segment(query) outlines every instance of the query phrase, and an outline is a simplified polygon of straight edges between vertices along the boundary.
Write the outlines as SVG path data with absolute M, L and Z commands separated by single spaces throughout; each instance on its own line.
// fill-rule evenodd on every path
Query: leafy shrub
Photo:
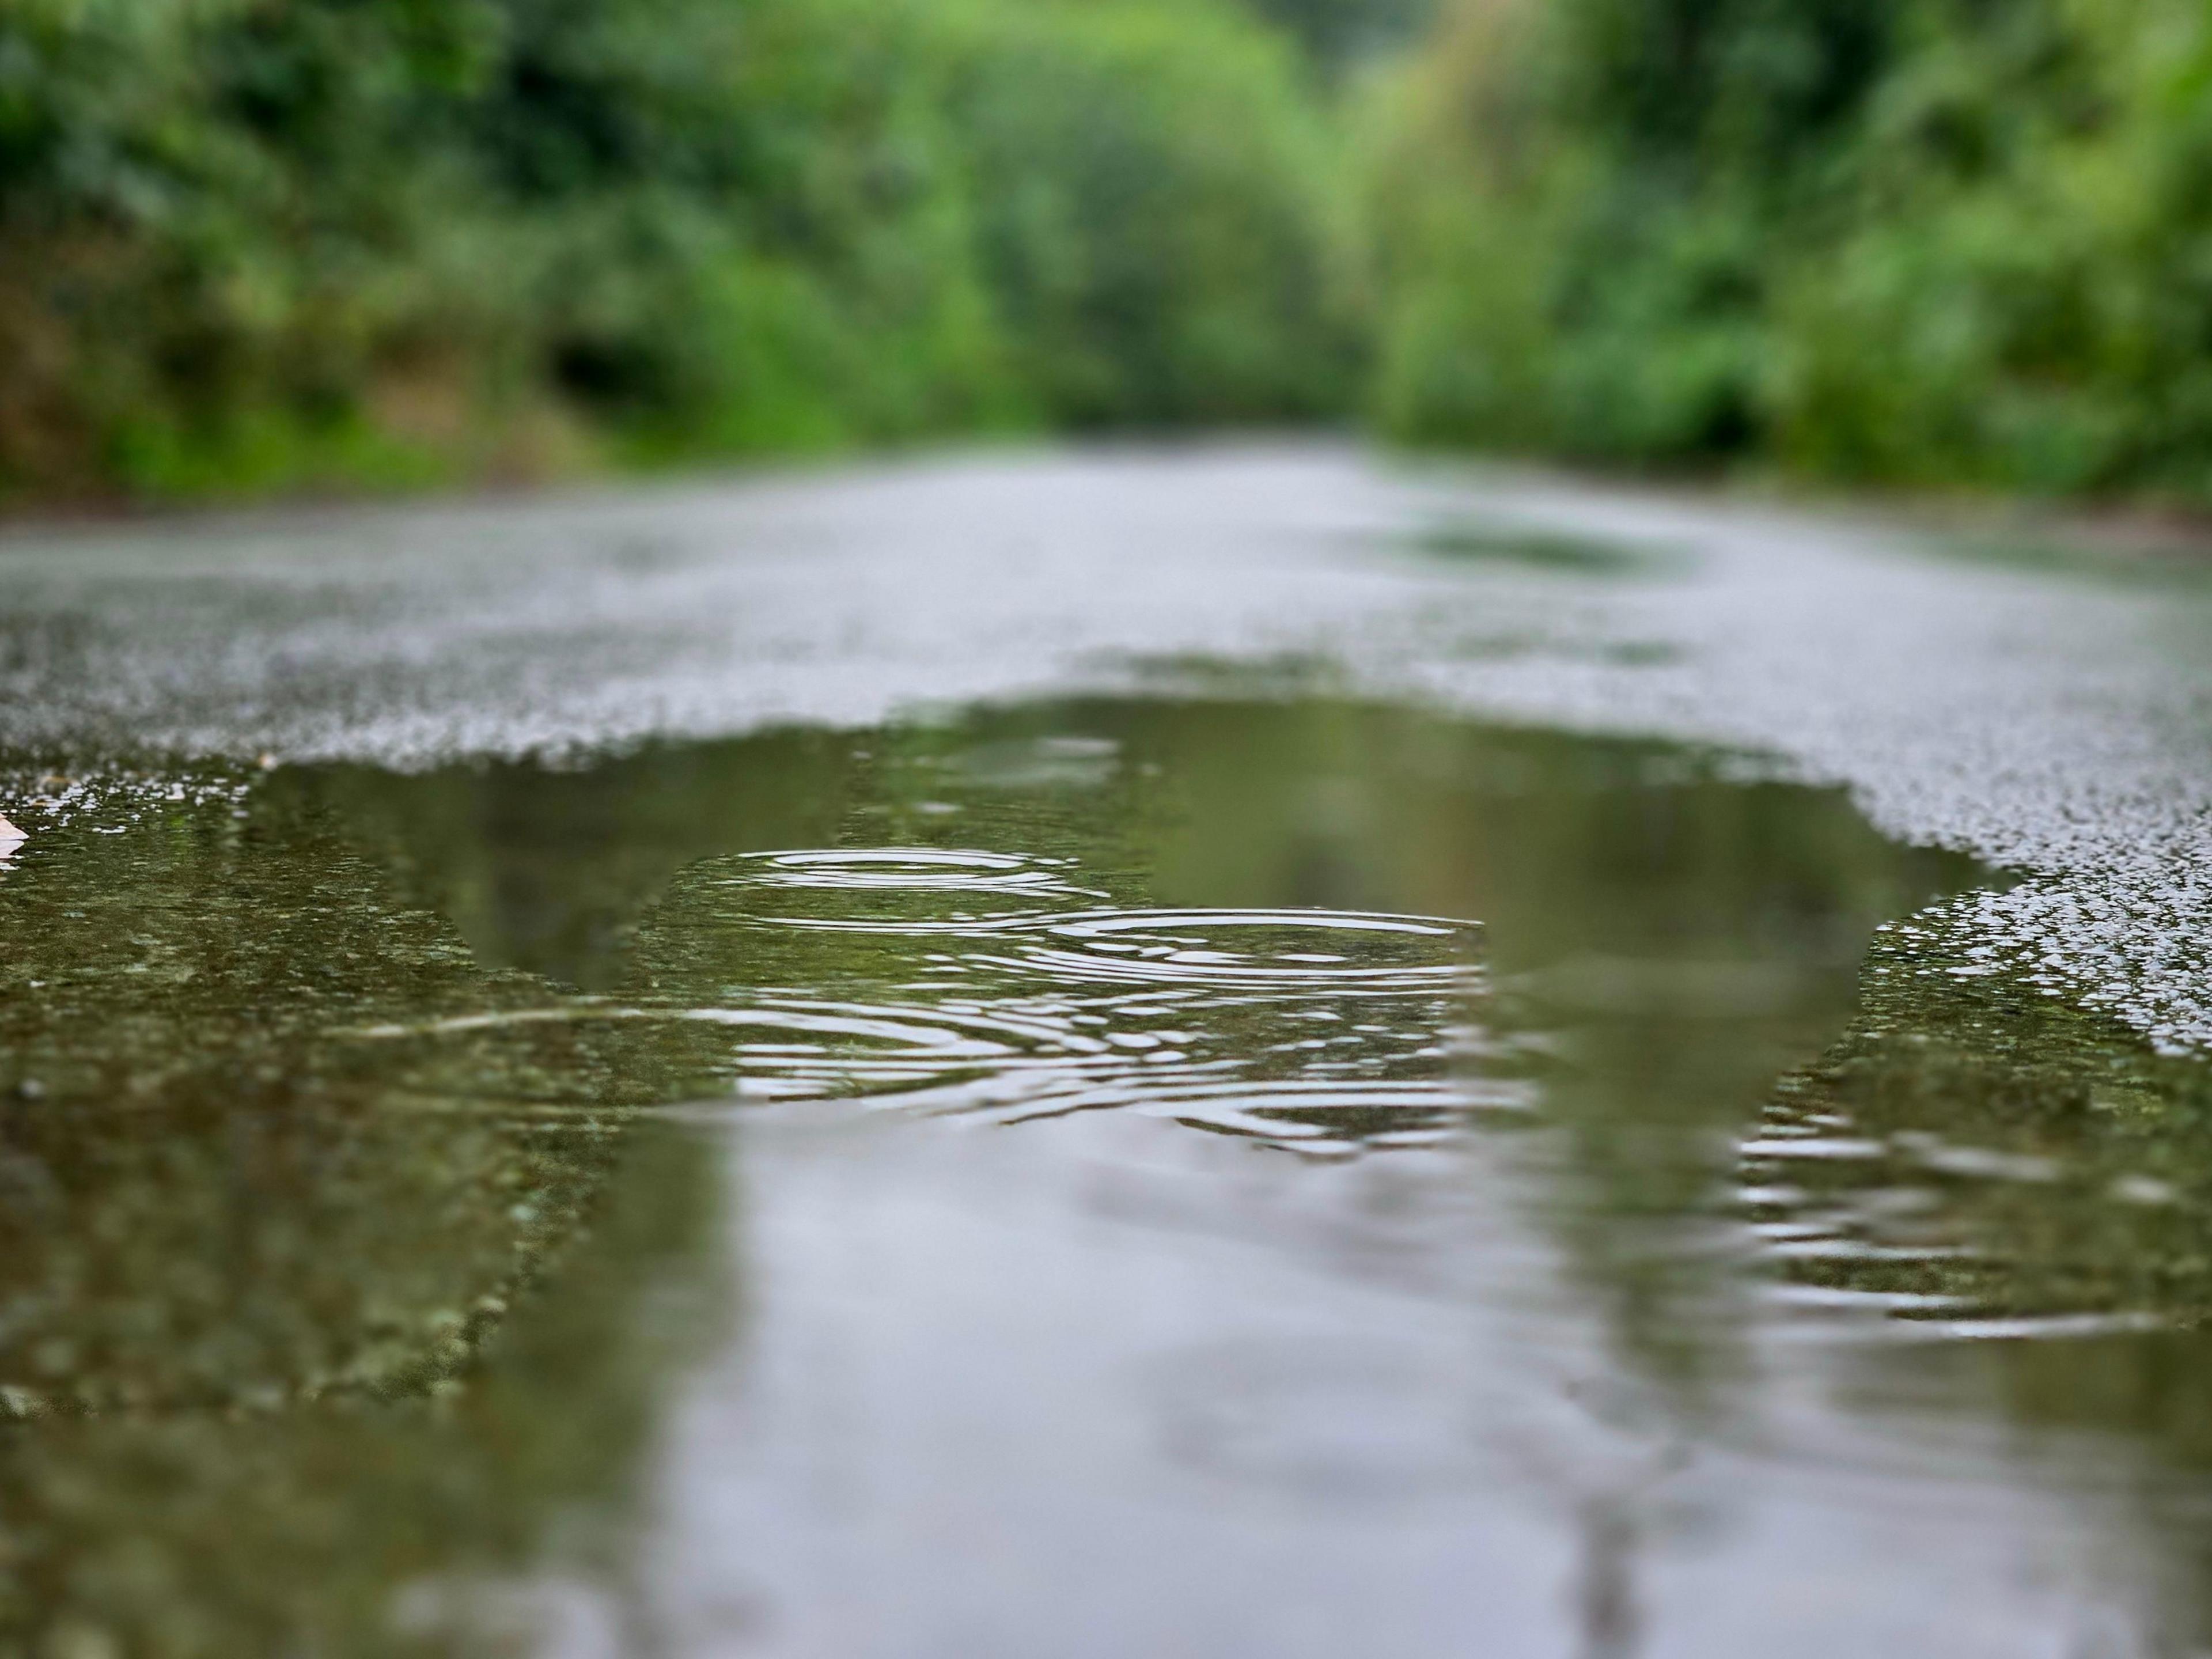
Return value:
M 786 450 L 1053 422 L 1147 424 L 1300 417 L 1344 400 L 1352 353 L 1317 88 L 1280 36 L 1224 0 L 18 0 L 0 12 L 0 488 L 172 493 L 320 483 L 400 483 L 627 459 Z
M 1636 464 L 1769 459 L 1849 478 L 2058 489 L 2148 489 L 2202 499 L 2212 491 L 2212 16 L 2191 1 L 1978 0 L 1465 0 L 1450 13 L 1438 51 L 1401 82 L 1398 103 L 1375 120 L 1370 186 L 1384 291 L 1378 412 L 1389 430 L 1419 440 L 1468 440 Z
M 933 9 L 950 37 L 947 115 L 969 155 L 981 269 L 1027 384 L 1054 421 L 1085 426 L 1260 421 L 1313 416 L 1341 405 L 1348 390 L 1353 342 L 1346 276 L 1331 246 L 1327 192 L 1336 160 L 1317 112 L 1301 99 L 1291 52 L 1228 13 L 1158 7 L 1022 9 L 994 4 Z

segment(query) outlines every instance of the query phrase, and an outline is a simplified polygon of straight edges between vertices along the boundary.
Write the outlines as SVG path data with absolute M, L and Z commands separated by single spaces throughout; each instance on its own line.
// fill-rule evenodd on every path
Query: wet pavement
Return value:
M 2116 576 L 1770 511 L 1376 464 L 1328 448 L 972 460 L 609 497 L 21 533 L 0 547 L 0 809 L 26 832 L 0 883 L 0 1650 L 29 1653 L 2185 1655 L 2212 1645 L 2211 1100 L 2199 1037 L 2210 584 L 2180 568 Z

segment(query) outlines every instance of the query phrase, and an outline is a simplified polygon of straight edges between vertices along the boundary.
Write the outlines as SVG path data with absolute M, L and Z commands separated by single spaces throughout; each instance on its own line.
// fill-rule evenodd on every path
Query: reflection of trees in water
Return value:
M 483 972 L 435 917 L 393 904 L 383 878 L 324 817 L 276 799 L 241 824 L 226 798 L 117 835 L 57 832 L 0 887 L 9 950 L 0 972 L 0 1397 L 18 1421 L 0 1445 L 0 1650 L 171 1654 L 383 1650 L 394 1587 L 429 1571 L 526 1565 L 560 1505 L 618 1510 L 650 1420 L 653 1381 L 666 1363 L 641 1318 L 643 1285 L 696 1277 L 720 1182 L 694 1152 L 632 1149 L 618 1197 L 646 1182 L 648 1204 L 606 1199 L 626 1105 L 657 1095 L 667 1080 L 567 1031 L 492 1055 L 365 1044 L 347 1034 L 366 1024 L 544 999 L 542 981 Z M 537 1297 L 532 1285 L 559 1260 L 562 1295 Z M 501 1363 L 479 1364 L 496 1331 Z
M 2149 1315 L 2194 1325 L 2212 1311 L 2212 1076 L 2199 1060 L 2156 1056 L 2135 1034 L 1945 950 L 1931 928 L 1925 938 L 1888 933 L 1870 957 L 1861 1012 L 1844 1037 L 1778 1090 L 1749 1166 L 1759 1212 L 1801 1248 L 1785 1256 L 1787 1275 L 1802 1283 L 1896 1300 L 1903 1316 L 1951 1321 Z
M 740 852 L 802 846 L 985 848 L 1068 862 L 1103 906 L 1322 907 L 1479 919 L 1486 928 L 1485 1040 L 1446 1060 L 1541 1097 L 1537 1133 L 1522 1138 L 1533 1212 L 1596 1307 L 1660 1452 L 1735 1397 L 1735 1271 L 1713 1252 L 1712 1179 L 1778 1076 L 1845 1023 L 1868 932 L 1971 874 L 1965 863 L 1885 843 L 1837 793 L 1737 781 L 1725 767 L 1664 746 L 1489 730 L 1382 707 L 1224 701 L 1103 702 L 1005 710 L 862 736 L 797 733 L 655 748 L 584 767 L 464 766 L 405 778 L 351 767 L 277 773 L 238 821 L 227 805 L 31 860 L 0 888 L 0 926 L 34 944 L 0 966 L 0 1086 L 38 1085 L 0 1121 L 0 1371 L 23 1407 L 104 1413 L 21 1425 L 0 1457 L 15 1610 L 109 1607 L 149 1649 L 259 1650 L 309 1628 L 374 1647 L 392 1587 L 434 1573 L 520 1571 L 541 1553 L 556 1509 L 578 1504 L 617 1528 L 666 1352 L 640 1335 L 647 1285 L 703 1283 L 719 1175 L 693 1151 L 627 1127 L 629 1108 L 726 1091 L 739 1073 L 726 1028 L 566 1017 L 454 1026 L 452 1017 L 637 1006 L 741 1001 L 766 985 L 863 991 L 914 976 L 912 941 L 762 933 L 732 885 Z M 1854 1032 L 1783 1093 L 1802 1113 L 1854 1090 L 1904 1128 L 1960 1133 L 1945 1051 L 1905 1048 L 1906 1009 Z M 1590 1653 L 1629 1653 L 1638 1639 L 1633 1559 L 1652 1522 L 1636 1479 L 1617 1490 L 1577 1490 L 1587 1549 L 1578 1600 Z M 1390 1142 L 1407 1115 L 1373 1104 L 1313 1119 L 1350 1152 Z M 2134 1140 L 2171 1154 L 2131 1171 L 2186 1188 L 2195 1107 Z M 1259 1003 L 1214 1011 L 1224 1052 L 1279 1038 Z M 2178 1296 L 2204 1261 L 2177 1247 L 2159 1284 Z M 2039 1189 L 2008 1216 L 2024 1233 L 2056 1224 Z M 1466 1017 L 1429 997 L 1398 1012 L 1425 1029 Z M 2020 1367 L 2021 1410 L 2069 1391 Z M 2034 1079 L 1989 1085 L 1990 1110 L 2049 1089 Z M 505 1306 L 556 1258 L 561 1292 Z M 2175 1226 L 2180 1208 L 2136 1206 L 2128 1227 Z M 2110 1271 L 2136 1261 L 2126 1231 L 2111 1235 Z M 1995 990 L 1945 978 L 1932 991 L 1967 1000 Z M 2189 1395 L 2178 1372 L 2157 1408 L 2180 1413 Z M 2024 1066 L 2049 1045 L 2030 1033 L 2012 1051 Z M 2142 1088 L 2089 1079 L 2089 1096 Z
M 799 845 L 981 847 L 1068 861 L 1111 902 L 1133 905 L 1303 906 L 1480 918 L 1500 992 L 1488 1009 L 1534 1042 L 1490 1042 L 1454 1063 L 1540 1077 L 1551 1134 L 1534 1157 L 1537 1210 L 1606 1312 L 1623 1358 L 1668 1400 L 1647 1426 L 1664 1443 L 1681 1431 L 1666 1422 L 1729 1371 L 1726 1273 L 1705 1249 L 1716 1142 L 1738 1133 L 1774 1074 L 1829 1038 L 1848 1013 L 1854 963 L 1871 927 L 1965 878 L 1964 862 L 1896 848 L 1870 830 L 1839 793 L 1737 781 L 1724 767 L 1666 746 L 1483 729 L 1398 709 L 1316 702 L 1108 702 L 981 712 L 956 723 L 841 738 L 799 734 L 655 750 L 576 773 L 495 766 L 398 781 L 368 772 L 318 778 L 413 896 L 458 916 L 479 954 L 626 995 L 739 1000 L 767 986 L 826 989 L 863 1000 L 915 975 L 914 941 L 857 933 L 779 933 L 748 926 L 801 897 L 746 898 L 741 864 L 708 855 Z M 1577 1495 L 1588 1548 L 1578 1600 L 1592 1653 L 1627 1653 L 1637 1640 L 1633 1558 L 1647 1518 L 1642 1484 Z M 1208 1012 L 1221 1044 L 1257 1049 L 1279 1035 L 1260 1006 Z M 1334 1141 L 1385 1145 L 1408 1115 L 1372 1108 L 1327 1119 Z M 691 1062 L 722 1089 L 741 1066 L 701 1047 Z M 1424 1022 L 1466 1018 L 1424 1005 Z
M 1877 924 L 1972 878 L 1966 861 L 1899 848 L 1875 834 L 1838 792 L 1734 781 L 1720 767 L 1656 746 L 1522 738 L 1511 754 L 1522 773 L 1515 789 L 1488 805 L 1468 838 L 1490 935 L 1503 1026 L 1540 1036 L 1535 1072 L 1547 1129 L 1528 1151 L 1543 1219 L 1566 1244 L 1571 1269 L 1604 1309 L 1621 1359 L 1690 1408 L 1733 1370 L 1735 1277 L 1717 1243 L 1710 1197 L 1720 1152 L 1741 1133 L 1777 1073 L 1826 1042 L 1849 1016 L 1859 952 Z
M 128 1410 L 18 1425 L 0 1453 L 0 1511 L 9 1547 L 0 1585 L 0 1631 L 46 1649 L 155 1655 L 483 1651 L 463 1602 L 450 1620 L 396 1627 L 393 1618 L 443 1583 L 566 1573 L 582 1583 L 622 1581 L 637 1518 L 635 1483 L 672 1361 L 700 1340 L 721 1299 L 706 1291 L 702 1243 L 716 1239 L 720 1176 L 694 1146 L 657 1132 L 635 1140 L 615 1188 L 595 1206 L 592 1231 L 563 1259 L 558 1294 L 525 1297 L 499 1332 L 492 1363 L 392 1398 L 343 1397 L 282 1408 Z
M 1528 1037 L 1540 1128 L 1522 1148 L 1536 1223 L 1561 1242 L 1570 1279 L 1600 1312 L 1616 1372 L 1589 1405 L 1613 1432 L 1644 1449 L 1628 1468 L 1595 1482 L 1570 1480 L 1580 1558 L 1572 1601 L 1588 1659 L 1626 1659 L 1644 1640 L 1638 1557 L 1674 1524 L 1668 1477 L 1691 1443 L 1752 1403 L 1739 1338 L 1743 1310 L 1731 1255 L 1718 1248 L 1711 1196 L 1722 1149 L 1741 1133 L 1776 1073 L 1828 1039 L 1848 1016 L 1858 953 L 1875 925 L 1972 878 L 1967 863 L 1899 848 L 1876 835 L 1838 793 L 1734 781 L 1721 766 L 1661 747 L 1525 736 L 1498 744 L 1486 769 L 1506 783 L 1469 816 L 1467 900 L 1488 923 L 1500 1026 Z
M 2152 1604 L 2147 1651 L 2195 1651 L 2212 1637 L 2212 1528 L 2200 1499 L 2212 1455 L 2212 1074 L 2199 1058 L 2160 1056 L 2116 1021 L 2080 1010 L 1954 946 L 1939 915 L 1911 932 L 1887 932 L 1869 955 L 1859 1012 L 1844 1037 L 1777 1088 L 1743 1166 L 1746 1200 L 1784 1283 L 1912 1323 L 1932 1337 L 1983 1336 L 1974 1364 L 2008 1417 L 2086 1501 L 2132 1508 L 2140 1530 L 2106 1571 L 2143 1585 Z M 1941 1362 L 1929 1349 L 1876 1347 L 1851 1361 L 1852 1386 L 1877 1396 L 1903 1389 L 1884 1378 Z M 2091 1455 L 2066 1457 L 2087 1436 Z

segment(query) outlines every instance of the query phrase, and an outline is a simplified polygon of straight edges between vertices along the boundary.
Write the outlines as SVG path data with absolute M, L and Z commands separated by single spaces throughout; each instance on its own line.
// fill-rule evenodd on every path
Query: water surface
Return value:
M 1230 675 L 1208 693 L 988 705 L 861 729 L 799 728 L 543 763 L 149 768 L 146 787 L 49 813 L 0 878 L 0 1624 L 27 1654 L 2166 1654 L 2202 1649 L 2211 1428 L 2198 1328 L 2212 1285 L 2201 1070 L 2023 984 L 1955 926 L 2002 877 L 1877 835 L 1841 792 L 1787 782 L 1756 756 L 1496 726 Z

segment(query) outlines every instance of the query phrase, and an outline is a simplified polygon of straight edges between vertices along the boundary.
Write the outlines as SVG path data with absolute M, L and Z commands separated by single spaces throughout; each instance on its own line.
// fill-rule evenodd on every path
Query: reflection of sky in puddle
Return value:
M 11 928 L 0 1182 L 13 1200 L 0 1268 L 0 1376 L 40 1421 L 0 1448 L 32 1618 L 56 1607 L 131 1651 L 172 1627 L 222 1631 L 224 1650 L 488 1648 L 500 1630 L 547 1653 L 1818 1654 L 2056 1652 L 2195 1620 L 2113 1466 L 2124 1431 L 2182 1459 L 2185 1437 L 2116 1405 L 2089 1423 L 2062 1408 L 2084 1375 L 2130 1364 L 2126 1335 L 2033 1345 L 2042 1372 L 1936 1339 L 2146 1304 L 2083 1299 L 2080 1257 L 2049 1272 L 2027 1214 L 1901 1200 L 1905 1178 L 2061 1190 L 2087 1154 L 1892 1088 L 1908 1008 L 1867 997 L 1861 958 L 1876 925 L 1976 879 L 1963 862 L 1886 844 L 1835 793 L 1750 781 L 1724 757 L 1457 724 L 1356 704 L 1134 702 L 995 710 L 866 734 L 795 733 L 651 750 L 584 767 L 289 770 L 153 821 L 57 828 L 0 894 Z M 2171 1220 L 2141 1139 L 2096 1182 Z M 1964 1076 L 1981 1013 L 1919 1006 Z M 1969 1261 L 1980 1331 L 1881 1314 L 1953 1315 Z M 78 1594 L 156 1561 L 120 1602 Z M 1921 1342 L 1837 1340 L 1909 1327 Z

